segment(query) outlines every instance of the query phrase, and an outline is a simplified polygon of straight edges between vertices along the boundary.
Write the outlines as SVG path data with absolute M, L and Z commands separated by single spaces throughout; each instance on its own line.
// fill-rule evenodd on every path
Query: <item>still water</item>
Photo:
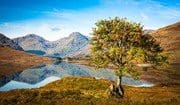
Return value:
M 23 71 L 6 77 L 0 78 L 0 91 L 6 91 L 16 89 L 23 89 L 38 88 L 43 86 L 51 82 L 55 81 L 64 77 L 71 76 L 88 76 L 98 78 L 102 78 L 111 80 L 116 81 L 117 77 L 112 70 L 106 69 L 96 70 L 91 67 L 86 66 L 82 65 L 72 64 L 64 62 L 55 62 L 55 63 L 44 65 L 39 66 L 27 69 Z M 149 87 L 153 86 L 153 84 L 140 80 L 134 80 L 133 78 L 129 77 L 123 77 L 123 81 L 122 79 L 123 84 L 128 85 L 139 87 L 143 86 L 145 87 Z

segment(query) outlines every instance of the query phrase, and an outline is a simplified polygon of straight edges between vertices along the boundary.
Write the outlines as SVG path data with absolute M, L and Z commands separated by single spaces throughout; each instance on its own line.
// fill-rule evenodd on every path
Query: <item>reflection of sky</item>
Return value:
M 61 78 L 50 76 L 52 77 L 49 77 L 42 81 L 36 84 L 30 84 L 22 82 L 20 82 L 12 80 L 2 87 L 0 87 L 0 91 L 6 91 L 16 89 L 25 89 L 38 88 L 43 86 L 49 83 L 57 80 Z
M 55 40 L 66 36 L 72 32 L 77 31 L 83 33 L 81 34 L 89 35 L 94 24 L 97 20 L 117 16 L 122 17 L 126 17 L 130 20 L 142 23 L 145 28 L 155 29 L 175 22 L 180 21 L 180 0 L 0 0 L 0 32 L 5 34 L 9 37 L 15 37 L 20 36 L 31 33 L 34 33 L 44 37 L 49 40 Z
M 18 76 L 11 80 L 3 86 L 0 89 L 0 91 L 10 90 L 14 89 L 31 88 L 37 88 L 45 85 L 51 82 L 64 77 L 69 76 L 89 76 L 98 78 L 102 78 L 111 80 L 116 81 L 117 78 L 112 71 L 112 70 L 105 69 L 99 70 L 94 70 L 93 68 L 81 65 L 71 64 L 63 62 L 59 63 L 49 64 L 45 66 L 40 66 L 25 70 L 18 75 Z M 123 81 L 122 79 L 123 84 L 128 85 L 140 87 L 141 86 L 148 87 L 153 85 L 140 80 L 135 80 L 132 78 L 127 77 L 123 77 Z

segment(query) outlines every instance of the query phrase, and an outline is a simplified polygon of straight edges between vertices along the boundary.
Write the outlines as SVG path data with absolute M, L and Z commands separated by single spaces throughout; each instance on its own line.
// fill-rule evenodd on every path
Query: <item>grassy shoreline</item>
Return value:
M 9 105 L 7 104 L 14 105 L 12 104 L 21 105 L 30 105 L 35 104 L 42 105 L 46 104 L 47 105 L 178 105 L 180 102 L 180 86 L 178 85 L 165 86 L 145 87 L 136 87 L 124 86 L 125 88 L 125 95 L 123 99 L 119 98 L 120 97 L 111 96 L 108 91 L 109 87 L 113 82 L 108 80 L 102 79 L 97 79 L 89 77 L 67 77 L 60 80 L 51 83 L 45 86 L 38 89 L 22 90 L 14 90 L 6 92 L 0 92 L 0 104 L 3 105 Z

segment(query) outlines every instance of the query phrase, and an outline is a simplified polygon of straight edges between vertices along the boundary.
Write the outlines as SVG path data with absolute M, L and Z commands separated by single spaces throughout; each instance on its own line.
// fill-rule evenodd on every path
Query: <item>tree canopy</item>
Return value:
M 124 18 L 121 19 L 117 17 L 116 18 L 105 20 L 107 19 L 98 21 L 95 25 L 96 25 L 93 29 L 91 43 L 92 46 L 90 55 L 92 64 L 99 68 L 104 67 L 113 66 L 114 69 L 116 73 L 119 77 L 121 77 L 125 74 L 129 74 L 133 76 L 137 76 L 138 73 L 136 69 L 135 69 L 137 64 L 143 64 L 141 63 L 151 64 L 155 67 L 157 66 L 161 66 L 167 63 L 167 56 L 164 55 L 163 50 L 153 37 L 149 35 L 144 35 L 143 31 L 143 27 L 140 23 L 131 22 Z

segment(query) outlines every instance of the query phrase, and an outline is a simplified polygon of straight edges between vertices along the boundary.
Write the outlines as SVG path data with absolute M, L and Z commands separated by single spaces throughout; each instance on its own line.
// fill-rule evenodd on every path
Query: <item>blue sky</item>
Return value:
M 104 19 L 111 17 L 125 17 L 131 21 L 139 22 L 147 29 L 155 29 L 180 21 L 180 4 L 179 0 L 0 0 L 0 32 L 6 35 L 11 38 L 22 36 L 32 33 L 37 34 L 43 37 L 48 40 L 56 40 L 60 38 L 68 36 L 72 32 L 77 31 L 83 33 L 81 34 L 89 35 L 94 24 L 97 20 Z

